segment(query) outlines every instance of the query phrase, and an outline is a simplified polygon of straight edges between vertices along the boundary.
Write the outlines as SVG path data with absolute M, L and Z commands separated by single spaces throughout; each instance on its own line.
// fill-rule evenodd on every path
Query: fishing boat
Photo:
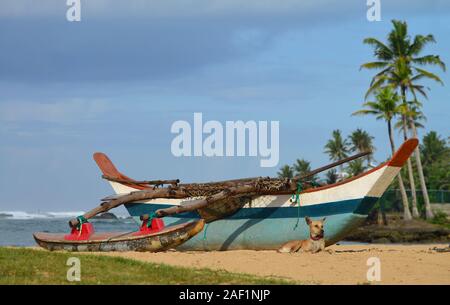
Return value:
M 333 184 L 297 190 L 294 197 L 285 191 L 276 191 L 262 195 L 255 195 L 255 188 L 248 195 L 236 196 L 229 196 L 230 200 L 216 201 L 223 205 L 237 206 L 232 213 L 211 219 L 199 233 L 177 247 L 178 250 L 222 250 L 251 249 L 256 250 L 275 249 L 288 240 L 309 238 L 309 229 L 303 219 L 306 215 L 313 218 L 326 218 L 324 226 L 326 245 L 331 245 L 341 240 L 353 230 L 361 225 L 377 201 L 383 194 L 419 143 L 416 139 L 408 139 L 395 153 L 390 160 L 361 174 Z M 130 215 L 140 224 L 142 215 L 154 215 L 163 210 L 180 210 L 175 213 L 164 214 L 164 222 L 166 226 L 174 226 L 202 219 L 206 216 L 212 217 L 204 203 L 201 209 L 185 211 L 184 206 L 189 206 L 190 202 L 198 202 L 199 196 L 176 198 L 176 194 L 165 198 L 155 198 L 123 203 Z M 147 190 L 151 191 L 152 187 L 128 177 L 120 172 L 104 153 L 95 153 L 94 158 L 100 169 L 111 185 L 118 198 Z M 211 212 L 218 211 L 212 207 Z M 169 187 L 167 193 L 171 192 Z

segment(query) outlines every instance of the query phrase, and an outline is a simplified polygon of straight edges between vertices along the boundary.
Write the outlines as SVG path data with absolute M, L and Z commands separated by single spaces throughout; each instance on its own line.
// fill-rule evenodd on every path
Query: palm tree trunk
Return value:
M 417 195 L 415 185 L 414 177 L 413 173 L 413 169 L 410 158 L 408 158 L 407 163 L 408 174 L 410 183 L 410 187 L 412 196 L 412 205 L 413 217 L 418 218 L 419 216 L 417 205 Z M 408 139 L 407 130 L 408 130 L 407 123 L 407 119 L 406 114 L 402 114 L 402 123 L 404 139 L 405 141 Z M 402 86 L 401 89 L 402 101 L 405 108 L 404 110 L 405 112 L 408 108 L 408 107 L 406 99 L 406 87 Z
M 423 196 L 425 208 L 425 213 L 426 219 L 432 219 L 434 216 L 433 212 L 431 208 L 430 202 L 423 172 L 423 169 L 420 154 L 419 147 L 416 147 L 415 152 L 416 163 Z M 411 130 L 414 138 L 418 139 L 416 127 L 412 118 L 410 117 L 409 116 L 409 121 Z
M 417 198 L 416 191 L 415 182 L 413 174 L 413 169 L 410 158 L 408 158 L 407 161 L 407 166 L 409 178 L 410 186 L 412 197 L 412 216 L 415 218 L 419 218 L 419 214 L 417 206 Z M 402 114 L 402 129 L 405 142 L 408 138 L 407 132 L 408 128 L 407 127 L 406 116 Z
M 403 218 L 408 221 L 412 219 L 412 217 L 409 208 L 408 200 L 403 181 L 401 174 L 399 171 L 398 176 L 399 186 L 401 194 L 403 206 Z M 391 121 L 388 121 L 388 131 L 390 143 L 391 144 L 392 156 L 395 152 L 395 146 L 393 138 L 392 131 Z

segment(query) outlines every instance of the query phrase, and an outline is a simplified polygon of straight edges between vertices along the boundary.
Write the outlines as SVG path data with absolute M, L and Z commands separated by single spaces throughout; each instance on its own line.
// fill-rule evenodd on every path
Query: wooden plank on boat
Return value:
M 158 232 L 144 235 L 136 235 L 135 232 L 118 232 L 94 233 L 88 240 L 78 241 L 65 240 L 65 234 L 56 234 L 39 232 L 33 234 L 36 241 L 40 246 L 50 251 L 61 250 L 79 252 L 118 251 L 128 251 L 157 252 L 164 251 L 176 247 L 185 242 L 203 230 L 205 221 L 201 218 L 200 220 L 167 227 Z
M 156 186 L 167 184 L 174 185 L 176 186 L 180 181 L 179 179 L 174 179 L 170 180 L 150 180 L 140 181 L 132 180 L 132 183 L 137 184 L 143 184 L 147 185 Z M 102 178 L 110 181 L 122 183 L 130 183 L 130 179 L 117 178 L 106 175 L 102 175 Z

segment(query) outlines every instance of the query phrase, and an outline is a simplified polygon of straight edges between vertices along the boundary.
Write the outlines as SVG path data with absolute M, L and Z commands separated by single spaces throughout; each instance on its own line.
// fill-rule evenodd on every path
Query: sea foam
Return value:
M 55 212 L 35 212 L 13 211 L 0 211 L 0 219 L 36 219 L 59 218 L 70 218 L 75 217 L 84 213 L 83 211 L 77 211 Z

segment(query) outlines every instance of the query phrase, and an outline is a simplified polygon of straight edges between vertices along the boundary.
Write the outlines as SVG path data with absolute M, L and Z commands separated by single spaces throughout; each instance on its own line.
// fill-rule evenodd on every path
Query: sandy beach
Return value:
M 366 276 L 368 270 L 367 261 L 369 257 L 376 257 L 380 259 L 381 265 L 381 281 L 377 284 L 450 284 L 450 252 L 438 252 L 432 248 L 448 248 L 447 244 L 429 244 L 425 245 L 335 245 L 328 248 L 332 253 L 325 252 L 314 254 L 301 253 L 293 254 L 283 254 L 272 251 L 259 251 L 243 250 L 235 251 L 185 252 L 171 251 L 159 253 L 143 253 L 135 252 L 95 253 L 101 255 L 119 256 L 143 261 L 198 268 L 219 269 L 229 271 L 296 280 L 306 284 L 361 284 L 368 283 Z

